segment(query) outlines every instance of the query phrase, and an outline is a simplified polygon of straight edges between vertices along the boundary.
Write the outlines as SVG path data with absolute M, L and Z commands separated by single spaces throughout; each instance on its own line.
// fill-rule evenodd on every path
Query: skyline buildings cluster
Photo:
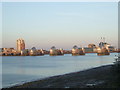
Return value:
M 50 54 L 52 56 L 61 55 L 68 54 L 72 53 L 72 55 L 85 55 L 85 53 L 95 53 L 100 52 L 104 55 L 105 54 L 101 52 L 105 51 L 110 53 L 111 52 L 117 52 L 117 49 L 106 42 L 105 43 L 105 38 L 102 39 L 104 40 L 100 42 L 98 46 L 94 44 L 89 44 L 88 47 L 77 47 L 77 45 L 74 45 L 72 49 L 70 50 L 65 50 L 62 48 L 58 49 L 54 46 L 52 46 L 49 50 L 45 50 L 41 48 L 42 49 L 35 49 L 37 48 L 33 46 L 31 49 L 26 49 L 25 46 L 26 45 L 24 39 L 20 38 L 21 39 L 16 40 L 16 45 L 17 49 L 16 50 L 13 48 L 0 48 L 0 55 L 5 56 L 38 56 L 46 54 Z
M 106 47 L 108 50 L 109 46 L 111 49 L 112 47 L 117 48 L 115 47 L 110 44 L 109 44 L 105 41 L 105 37 L 101 37 L 101 40 L 98 45 L 96 45 L 92 43 L 88 44 L 88 48 L 95 48 L 100 47 L 98 48 Z M 27 49 L 26 48 L 25 40 L 21 38 L 20 38 L 16 40 L 16 49 L 19 53 L 21 50 Z M 54 47 L 55 49 L 55 46 L 53 46 L 49 49 L 52 49 Z M 74 47 L 76 47 L 78 46 L 74 44 L 73 48 Z M 83 48 L 84 47 L 85 49 L 85 46 L 79 48 Z M 36 46 L 31 46 L 34 47 Z M 8 47 L 11 48 L 13 47 Z M 5 48 L 4 46 L 3 48 Z M 42 47 L 41 46 L 41 48 L 42 48 Z M 61 48 L 62 48 L 62 47 L 61 46 Z
M 25 44 L 25 40 L 24 40 L 21 38 L 20 37 L 17 41 L 17 43 L 13 45 L 17 45 L 14 47 L 6 47 L 2 46 L 1 48 L 14 48 L 19 51 L 26 48 L 26 49 L 30 49 L 26 47 L 28 44 Z M 88 45 L 83 46 L 80 44 L 77 45 L 78 44 L 74 44 L 70 46 L 76 45 L 81 47 L 89 47 L 90 44 L 97 45 L 94 43 L 88 43 Z M 101 39 L 100 42 L 104 42 L 106 41 Z M 44 49 L 46 48 L 41 47 L 37 47 L 39 49 L 40 48 Z M 72 48 L 68 48 L 66 49 L 65 47 L 64 49 L 68 50 Z M 50 47 L 46 49 L 46 50 L 49 50 L 50 48 Z M 100 43 L 97 43 L 98 47 Z M 117 49 L 119 48 L 114 46 L 112 47 L 115 47 Z M 33 47 L 33 46 L 32 44 L 30 48 Z M 52 46 L 56 46 L 58 45 L 54 45 Z M 60 47 L 58 48 L 62 48 L 64 47 Z M 104 39 L 104 38 L 103 37 L 103 39 Z M 109 45 L 110 45 L 110 44 L 109 43 Z M 34 46 L 35 47 L 37 46 Z
M 101 37 L 100 43 L 97 44 L 99 45 L 93 44 L 95 43 L 90 43 L 86 46 L 82 46 L 79 44 L 78 46 L 82 47 L 80 48 L 85 47 L 90 47 L 91 48 L 96 47 L 100 47 L 100 48 L 104 46 L 105 43 L 107 46 L 111 46 L 112 45 L 107 43 L 106 44 L 105 37 Z M 20 52 L 20 51 L 25 49 L 29 49 L 30 48 L 26 48 L 25 40 L 21 38 L 20 38 L 16 40 L 16 50 Z M 119 49 L 114 46 L 111 47 L 113 47 L 117 49 Z M 10 48 L 15 48 L 13 47 L 7 47 Z M 44 48 L 40 47 L 37 49 L 42 48 L 42 49 Z M 57 45 L 53 45 L 52 47 L 53 47 Z M 6 47 L 1 47 L 4 48 L 8 48 Z M 32 45 L 32 47 L 36 47 L 34 46 Z M 75 44 L 74 44 L 75 46 L 77 45 Z M 63 47 L 59 47 L 62 48 L 63 48 Z M 46 50 L 48 50 L 47 48 Z M 50 47 L 49 48 L 50 50 Z M 70 49 L 71 49 L 71 48 L 70 47 Z M 66 49 L 66 50 L 67 50 L 68 49 Z M 64 48 L 64 49 L 65 49 L 65 48 Z
M 105 38 L 106 37 L 101 37 L 100 43 L 97 44 L 99 45 L 93 44 L 95 43 L 90 43 L 86 46 L 82 46 L 79 44 L 80 47 L 87 47 L 87 46 L 91 48 L 96 47 L 100 47 L 101 49 L 102 45 L 103 47 L 105 43 L 106 45 L 111 46 L 111 44 L 106 43 Z M 17 38 L 16 45 L 16 50 L 19 51 L 26 49 L 26 47 L 25 40 L 21 38 L 19 38 L 18 40 Z M 13 47 L 7 47 L 9 48 L 15 48 Z M 56 46 L 57 45 L 53 45 L 52 47 Z M 117 49 L 116 47 L 112 46 L 113 47 Z M 40 47 L 38 48 L 42 48 L 42 49 L 44 48 Z M 74 44 L 75 46 L 77 45 L 75 44 Z M 31 46 L 34 47 L 36 46 Z M 6 48 L 6 47 L 2 47 L 5 48 Z M 62 48 L 63 48 L 63 47 L 59 47 Z M 27 49 L 29 49 L 28 47 Z M 49 48 L 50 50 L 50 47 Z M 64 48 L 64 49 L 65 49 L 66 48 Z M 70 47 L 70 49 L 71 49 L 71 48 Z

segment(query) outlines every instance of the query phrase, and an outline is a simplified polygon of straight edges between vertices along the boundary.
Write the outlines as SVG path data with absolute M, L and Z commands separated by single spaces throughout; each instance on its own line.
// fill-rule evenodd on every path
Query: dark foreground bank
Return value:
M 119 75 L 118 71 L 117 71 L 115 66 L 111 65 L 106 65 L 108 66 L 104 66 L 91 69 L 83 71 L 73 73 L 62 75 L 52 77 L 41 80 L 30 82 L 26 83 L 22 85 L 10 87 L 13 88 L 93 88 L 91 87 L 100 88 L 116 88 L 120 87 L 119 77 L 118 73 Z

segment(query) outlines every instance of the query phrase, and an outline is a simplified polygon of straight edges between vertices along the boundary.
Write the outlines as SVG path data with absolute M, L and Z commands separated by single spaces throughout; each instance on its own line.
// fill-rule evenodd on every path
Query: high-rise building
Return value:
M 17 42 L 17 51 L 20 52 L 22 52 L 20 51 L 25 49 L 25 43 L 23 39 L 18 39 Z

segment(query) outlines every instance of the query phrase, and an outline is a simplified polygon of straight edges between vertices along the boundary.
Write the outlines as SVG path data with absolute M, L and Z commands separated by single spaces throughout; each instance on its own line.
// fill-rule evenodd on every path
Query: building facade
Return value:
M 18 39 L 17 42 L 17 51 L 20 52 L 22 52 L 20 51 L 25 49 L 25 43 L 23 39 Z

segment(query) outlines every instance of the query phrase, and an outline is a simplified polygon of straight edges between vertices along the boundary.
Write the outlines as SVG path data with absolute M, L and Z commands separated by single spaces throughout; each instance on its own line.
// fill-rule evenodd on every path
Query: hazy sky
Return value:
M 100 41 L 100 37 L 105 37 L 107 42 L 113 45 L 113 46 L 117 46 L 118 34 L 118 3 L 116 2 L 64 2 L 25 2 L 18 2 L 14 3 L 16 2 L 7 3 L 9 2 L 4 2 L 2 8 L 3 20 L 2 18 L 3 24 L 3 47 L 12 47 L 16 48 L 16 41 L 19 37 L 24 39 L 26 44 L 26 48 L 30 48 L 34 46 L 38 48 L 48 49 L 52 46 L 56 46 L 58 48 L 70 49 L 75 45 L 82 46 L 86 46 L 90 43 L 95 43 L 97 46 Z

